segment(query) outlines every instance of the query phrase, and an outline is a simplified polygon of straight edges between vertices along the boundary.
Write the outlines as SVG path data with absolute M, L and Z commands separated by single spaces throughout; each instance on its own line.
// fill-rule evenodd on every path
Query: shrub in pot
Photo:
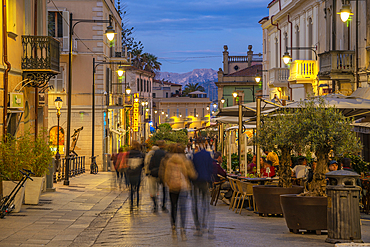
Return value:
M 24 168 L 29 168 L 32 161 L 32 154 L 31 152 L 33 143 L 32 142 L 31 133 L 27 133 L 23 135 L 16 138 L 10 135 L 5 136 L 0 142 L 0 172 L 2 175 L 1 180 L 2 178 L 3 194 L 4 196 L 10 194 L 13 189 L 16 185 L 17 181 L 21 180 L 23 175 L 18 171 Z M 15 207 L 13 212 L 19 212 L 23 201 L 24 193 L 24 186 L 17 194 L 15 200 Z
M 317 165 L 313 175 L 313 179 L 309 187 L 309 191 L 298 196 L 281 196 L 281 203 L 285 218 L 289 228 L 295 233 L 300 229 L 321 231 L 326 227 L 326 218 L 321 216 L 326 214 L 327 210 L 326 195 L 326 181 L 325 176 L 327 165 L 329 161 L 329 152 L 344 154 L 351 153 L 359 151 L 360 147 L 359 141 L 352 129 L 351 124 L 352 120 L 343 116 L 343 114 L 337 109 L 328 105 L 324 98 L 317 97 L 301 103 L 299 108 L 295 111 L 296 119 L 296 125 L 299 130 L 297 138 L 300 142 L 300 145 L 304 151 L 315 153 L 317 160 Z M 316 208 L 312 211 L 306 210 L 305 207 Z M 303 214 L 309 214 L 304 217 Z M 308 222 L 308 219 L 313 222 Z
M 44 133 L 40 133 L 35 139 L 32 144 L 31 148 L 32 156 L 32 161 L 29 166 L 29 169 L 36 175 L 32 175 L 33 181 L 28 181 L 28 182 L 25 188 L 25 204 L 38 204 L 40 195 L 41 194 L 42 186 L 45 180 L 45 175 L 48 170 L 49 172 L 49 167 L 50 167 L 53 155 L 48 142 L 44 139 Z
M 253 192 L 259 214 L 263 216 L 270 214 L 282 214 L 283 212 L 280 205 L 280 194 L 299 193 L 303 192 L 303 187 L 298 186 L 292 187 L 291 174 L 292 174 L 290 166 L 291 162 L 291 152 L 296 149 L 298 145 L 297 133 L 299 130 L 295 127 L 296 120 L 292 110 L 288 109 L 285 109 L 270 116 L 264 116 L 262 119 L 263 123 L 258 136 L 257 141 L 264 150 L 274 150 L 281 153 L 279 164 L 279 172 L 278 170 L 279 181 L 278 186 L 254 186 Z

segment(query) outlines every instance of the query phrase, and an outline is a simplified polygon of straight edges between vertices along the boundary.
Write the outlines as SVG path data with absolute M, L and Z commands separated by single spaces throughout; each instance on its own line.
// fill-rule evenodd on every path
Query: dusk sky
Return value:
M 168 0 L 157 0 L 153 1 L 145 0 L 125 0 L 127 14 L 126 23 L 135 28 L 134 38 L 144 44 L 144 51 L 156 55 L 162 64 L 161 72 L 174 72 L 181 73 L 188 72 L 194 69 L 209 68 L 216 70 L 222 66 L 222 53 L 224 45 L 228 45 L 230 55 L 245 55 L 249 44 L 253 45 L 253 51 L 257 53 L 262 52 L 262 30 L 258 21 L 268 15 L 267 5 L 272 0 L 205 0 L 201 1 L 191 0 L 184 1 Z

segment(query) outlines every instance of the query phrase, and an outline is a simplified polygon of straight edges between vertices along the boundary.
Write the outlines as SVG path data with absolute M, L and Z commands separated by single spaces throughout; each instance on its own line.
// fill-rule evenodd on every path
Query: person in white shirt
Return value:
M 302 157 L 298 159 L 298 165 L 297 165 L 292 169 L 293 175 L 294 176 L 299 180 L 299 183 L 297 183 L 303 185 L 303 181 L 306 177 L 307 179 L 308 171 L 307 161 L 305 157 Z

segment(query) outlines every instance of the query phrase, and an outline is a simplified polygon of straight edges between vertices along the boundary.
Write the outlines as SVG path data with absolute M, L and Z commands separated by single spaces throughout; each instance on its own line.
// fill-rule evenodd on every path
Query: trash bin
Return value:
M 348 243 L 352 242 L 359 243 L 364 243 L 361 239 L 360 213 L 359 206 L 360 187 L 356 185 L 356 180 L 360 176 L 356 173 L 351 171 L 340 170 L 327 173 L 326 174 L 329 180 L 329 184 L 327 187 L 327 195 L 328 205 L 327 218 L 328 236 L 325 242 L 334 243 Z

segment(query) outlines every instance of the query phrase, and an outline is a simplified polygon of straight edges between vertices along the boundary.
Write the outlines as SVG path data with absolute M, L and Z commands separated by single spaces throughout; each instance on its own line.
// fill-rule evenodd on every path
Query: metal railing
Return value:
M 355 51 L 347 50 L 343 51 L 330 51 L 322 53 L 318 55 L 320 60 L 320 65 L 319 69 L 320 73 L 331 72 L 352 72 L 354 71 L 355 61 Z
M 22 35 L 22 43 L 23 53 L 21 67 L 22 65 L 22 70 L 29 71 L 54 71 L 58 73 L 59 71 L 60 49 L 59 50 L 60 42 L 54 38 L 49 36 L 34 36 Z
M 85 156 L 72 156 L 74 157 L 69 157 L 69 177 L 72 177 L 85 173 Z M 54 177 L 54 183 L 65 179 L 65 170 L 67 162 L 66 158 L 62 158 L 60 161 L 60 165 L 55 169 L 53 177 Z

